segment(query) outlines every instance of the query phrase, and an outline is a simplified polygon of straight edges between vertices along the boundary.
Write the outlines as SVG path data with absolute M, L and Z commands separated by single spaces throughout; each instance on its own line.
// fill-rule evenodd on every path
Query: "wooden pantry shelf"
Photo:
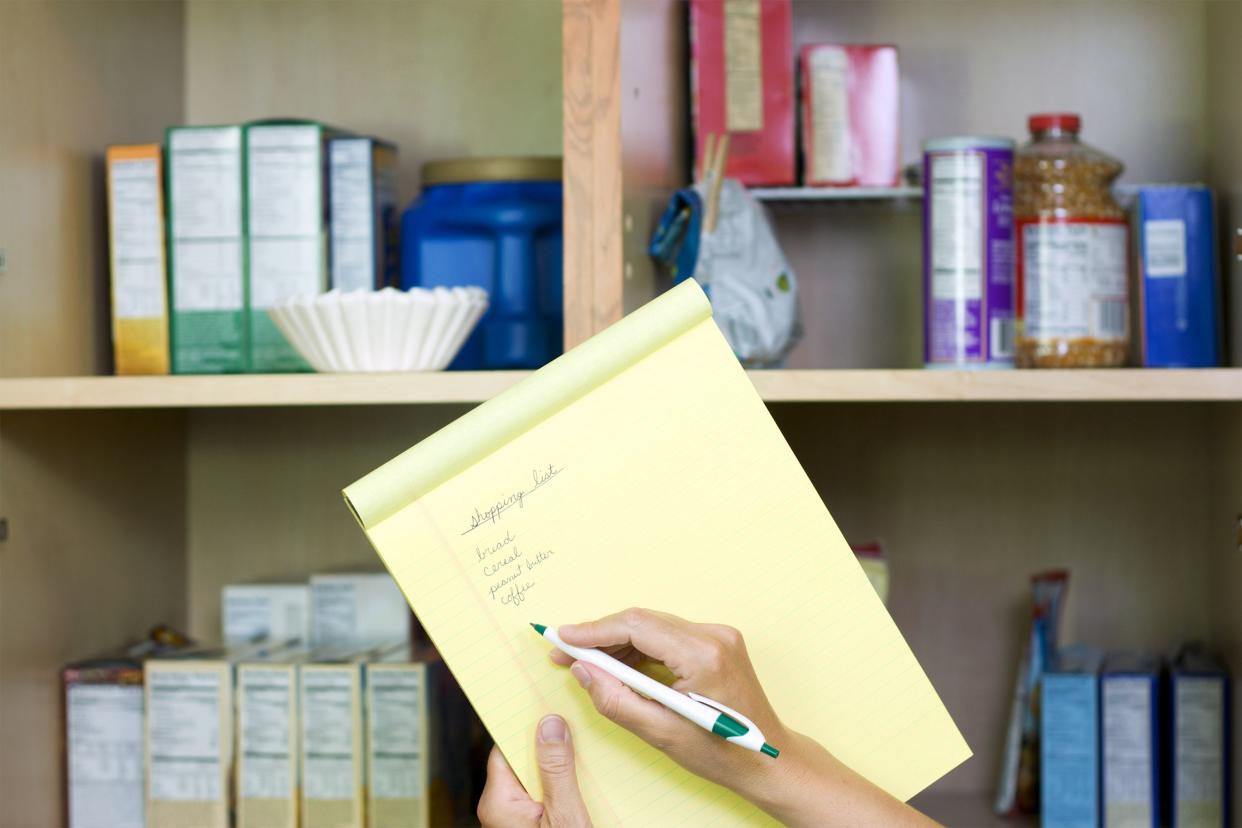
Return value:
M 1242 369 L 1217 369 L 1170 370 L 1148 369 L 1039 370 L 800 370 L 755 371 L 749 372 L 762 397 L 770 402 L 787 401 L 927 402 L 946 401 L 1179 401 L 1242 400 Z
M 387 404 L 475 403 L 486 400 L 519 381 L 529 373 L 521 371 L 503 372 L 496 371 L 369 374 L 316 374 L 183 376 L 19 378 L 0 380 L 0 410 L 37 409 L 100 409 L 319 406 Z
M 0 380 L 0 410 L 257 407 L 464 403 L 483 402 L 527 376 L 527 372 L 447 372 L 420 374 L 229 375 L 213 376 L 16 378 Z M 1242 369 L 1025 371 L 928 371 L 916 370 L 788 370 L 750 371 L 750 375 L 761 396 L 769 402 L 1104 401 L 1242 401 Z

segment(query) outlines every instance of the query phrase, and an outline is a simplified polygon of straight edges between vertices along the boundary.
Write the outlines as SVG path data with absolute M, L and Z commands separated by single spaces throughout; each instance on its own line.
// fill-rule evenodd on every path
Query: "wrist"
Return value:
M 819 811 L 815 804 L 821 796 L 821 788 L 828 769 L 825 764 L 835 761 L 819 744 L 797 732 L 782 728 L 770 741 L 780 749 L 780 756 L 768 760 L 763 771 L 748 778 L 745 785 L 735 789 L 744 797 L 766 813 L 787 825 L 809 824 L 805 818 Z

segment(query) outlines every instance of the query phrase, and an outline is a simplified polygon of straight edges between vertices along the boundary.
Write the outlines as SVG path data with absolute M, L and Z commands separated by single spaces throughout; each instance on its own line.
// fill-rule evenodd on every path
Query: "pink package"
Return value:
M 899 143 L 899 73 L 896 47 L 889 45 L 858 45 L 810 44 L 801 49 L 803 146 L 803 174 L 805 184 L 816 186 L 859 186 L 882 187 L 897 186 L 900 174 Z
M 696 168 L 701 165 L 708 134 L 730 134 L 725 176 L 751 186 L 785 186 L 795 184 L 795 104 L 791 0 L 750 0 L 746 3 L 718 0 L 690 0 L 691 82 Z

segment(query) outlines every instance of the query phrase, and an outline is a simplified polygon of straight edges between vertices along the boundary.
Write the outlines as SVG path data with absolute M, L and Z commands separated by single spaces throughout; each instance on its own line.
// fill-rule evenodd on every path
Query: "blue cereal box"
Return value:
M 1220 364 L 1219 290 L 1213 194 L 1205 185 L 1183 185 L 1139 186 L 1134 209 L 1137 273 L 1133 332 L 1136 363 L 1149 367 L 1210 367 Z
M 1060 828 L 1094 828 L 1099 824 L 1100 806 L 1099 669 L 1101 660 L 1099 653 L 1084 647 L 1073 647 L 1060 651 L 1053 668 L 1044 674 L 1042 681 L 1040 759 L 1041 825 Z

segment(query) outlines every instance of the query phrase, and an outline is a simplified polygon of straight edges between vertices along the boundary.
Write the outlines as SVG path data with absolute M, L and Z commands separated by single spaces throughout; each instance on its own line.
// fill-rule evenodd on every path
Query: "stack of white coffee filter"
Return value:
M 432 288 L 413 288 L 404 292 L 389 287 L 379 291 L 331 291 L 317 296 L 298 298 L 269 309 L 268 314 L 290 343 L 317 372 L 384 372 L 444 370 L 456 355 L 488 306 L 487 292 L 477 287 Z

